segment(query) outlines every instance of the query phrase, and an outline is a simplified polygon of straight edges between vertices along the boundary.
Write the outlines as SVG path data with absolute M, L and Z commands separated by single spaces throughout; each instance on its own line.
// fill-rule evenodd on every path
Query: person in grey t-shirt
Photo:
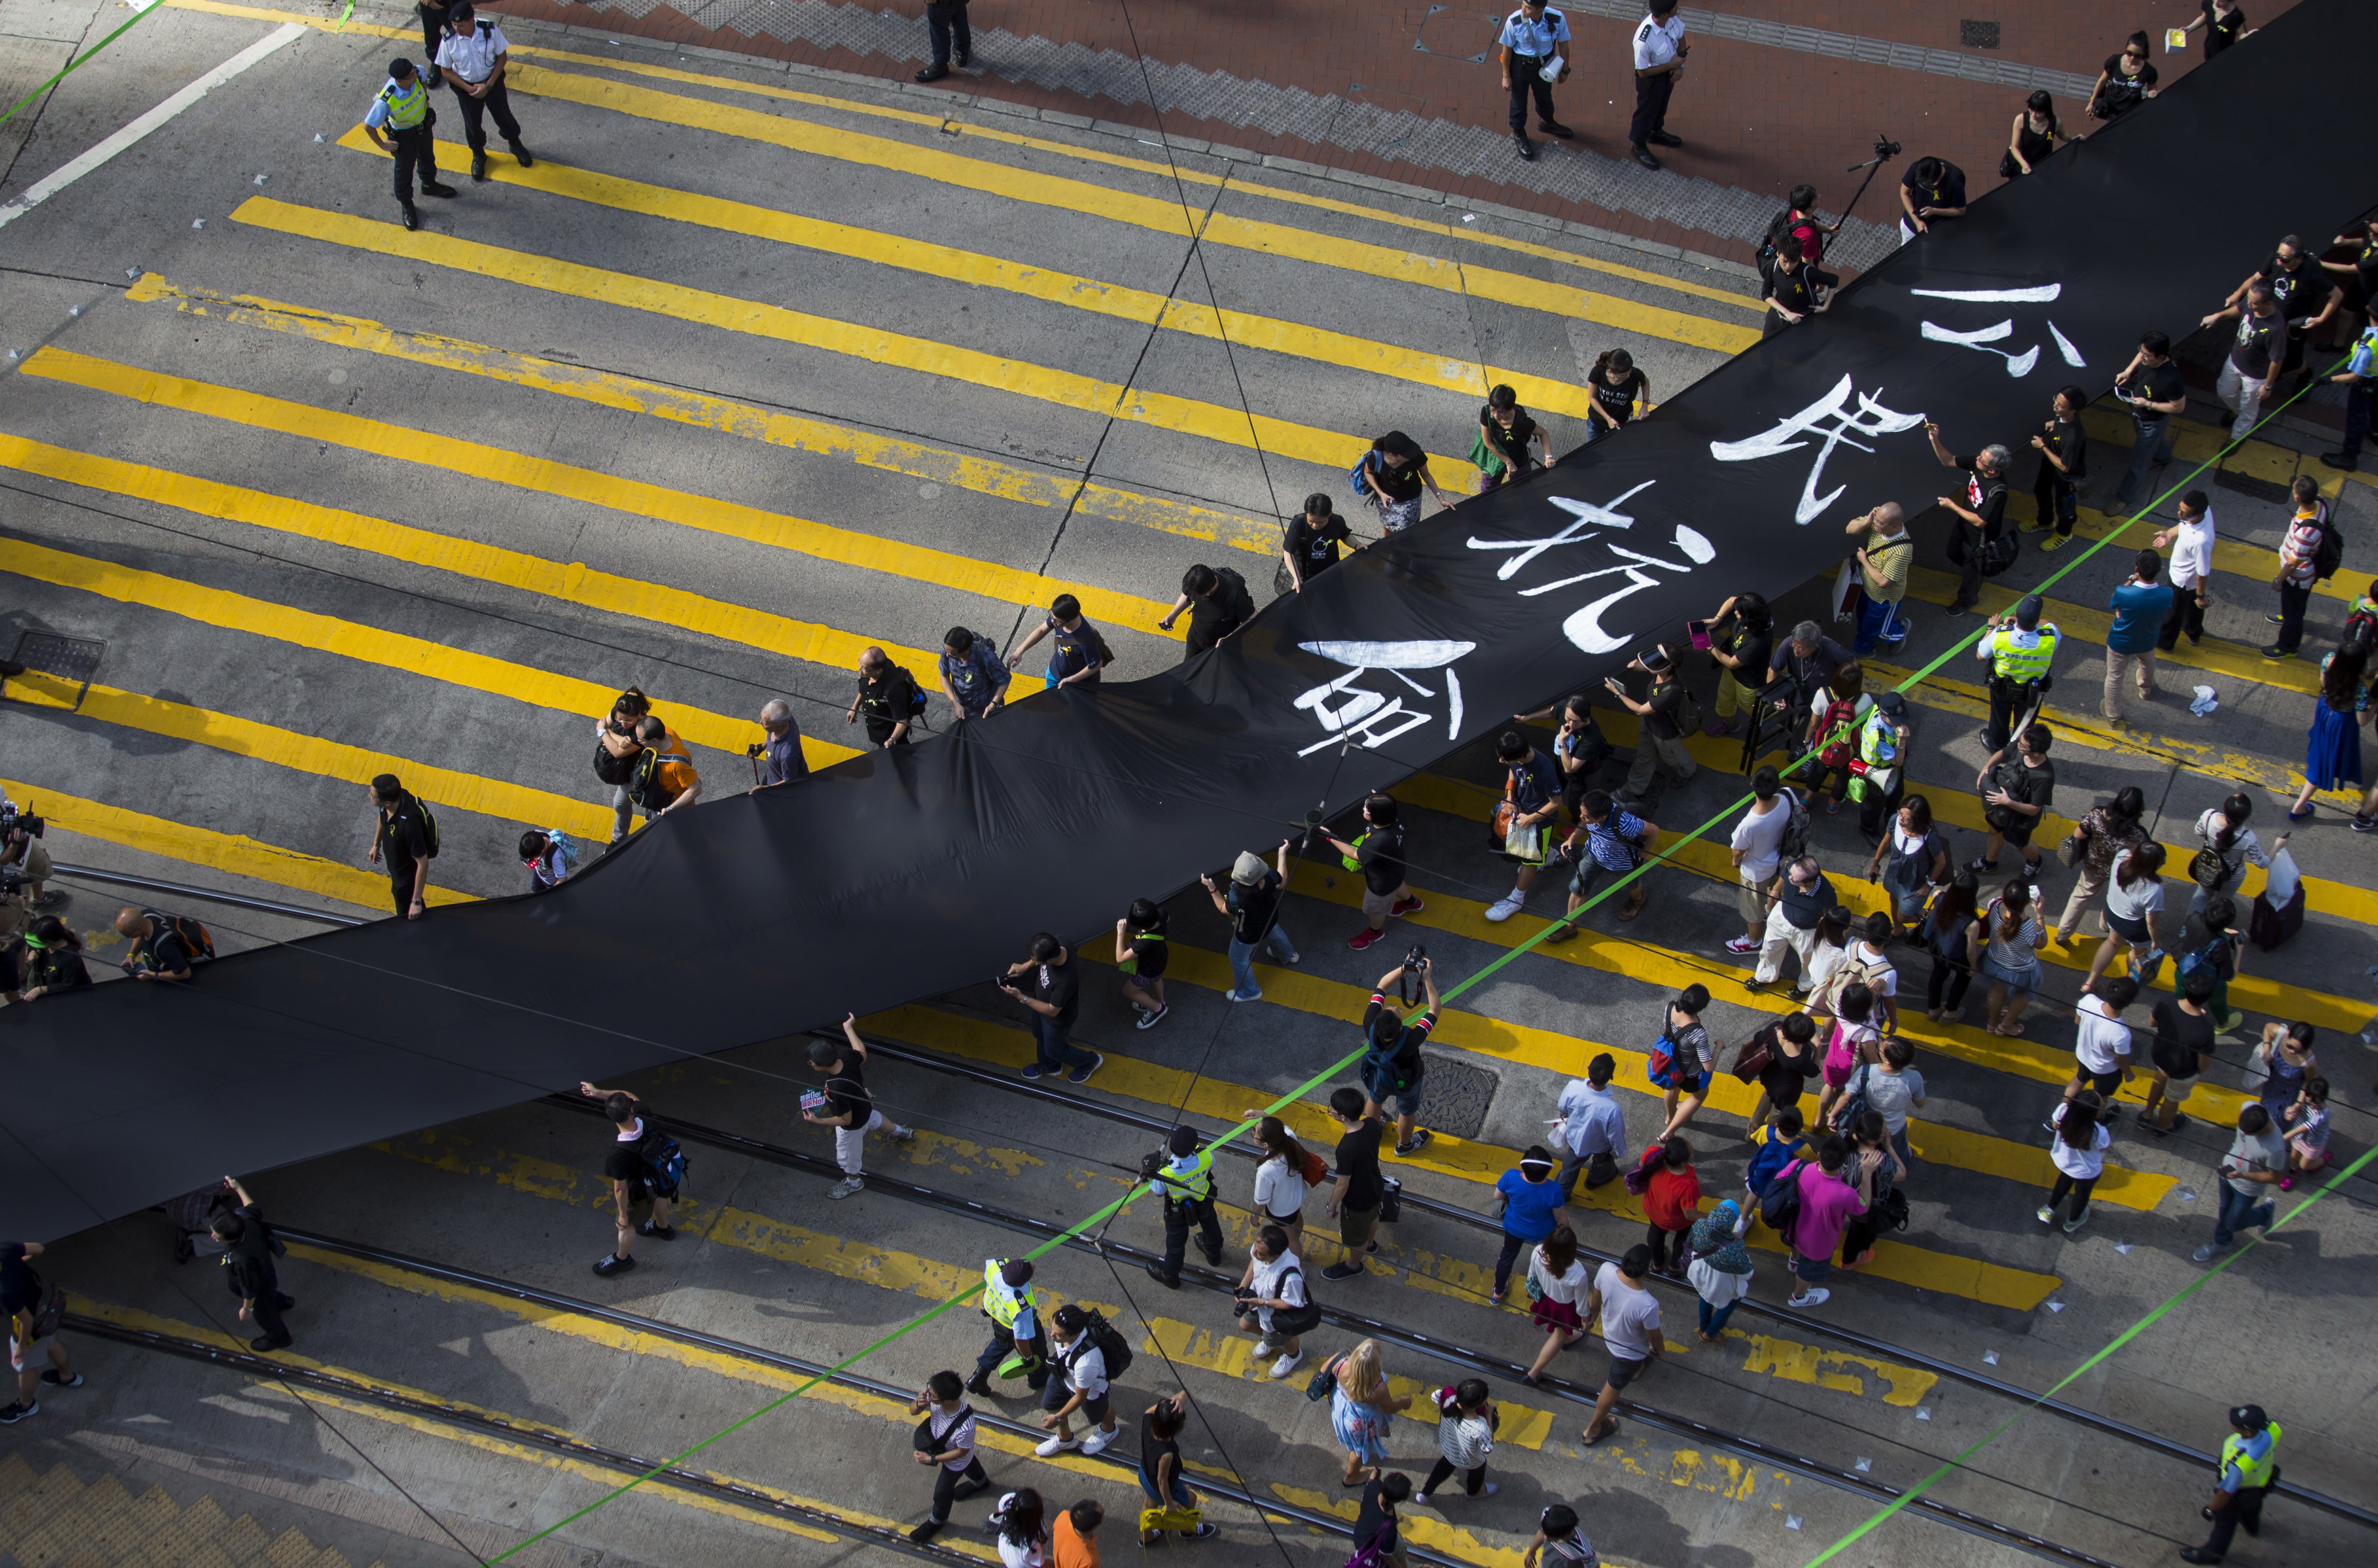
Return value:
M 1868 1107 L 1883 1117 L 1892 1145 L 1904 1166 L 1913 1166 L 1906 1131 L 1910 1112 L 1926 1104 L 1926 1085 L 1921 1072 L 1913 1069 L 1914 1048 L 1906 1040 L 1894 1036 L 1882 1043 L 1880 1065 L 1868 1069 L 1864 1089 Z
M 2288 1165 L 2287 1148 L 2270 1116 L 2259 1103 L 2240 1109 L 2237 1134 L 2222 1163 L 2219 1209 L 2212 1242 L 2198 1248 L 2192 1257 L 2199 1263 L 2208 1263 L 2229 1247 L 2238 1231 L 2268 1227 L 2274 1222 L 2277 1182 L 2285 1176 Z

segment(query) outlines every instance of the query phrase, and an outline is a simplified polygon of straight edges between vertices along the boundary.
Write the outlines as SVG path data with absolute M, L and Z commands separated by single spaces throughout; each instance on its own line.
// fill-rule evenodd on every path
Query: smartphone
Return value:
M 1708 622 L 1703 620 L 1690 620 L 1686 623 L 1686 628 L 1692 645 L 1695 649 L 1706 651 L 1711 647 L 1712 643 Z

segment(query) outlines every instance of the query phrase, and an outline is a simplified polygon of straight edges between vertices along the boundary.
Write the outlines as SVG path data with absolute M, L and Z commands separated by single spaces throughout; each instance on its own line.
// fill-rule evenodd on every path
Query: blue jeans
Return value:
M 1229 945 L 1229 960 L 1234 978 L 1234 996 L 1241 1000 L 1255 1000 L 1260 991 L 1253 976 L 1252 960 L 1259 947 L 1268 949 L 1284 962 L 1293 963 L 1298 956 L 1291 940 L 1280 926 L 1275 923 L 1261 943 L 1243 943 L 1233 937 Z
M 2240 1230 L 2269 1225 L 2275 1216 L 2276 1201 L 2238 1193 L 2226 1179 L 2221 1182 L 2219 1209 L 2212 1244 L 2217 1249 L 2228 1249 Z
M 2373 395 L 2378 395 L 2378 385 L 2364 379 L 2349 388 L 2346 397 L 2344 434 L 2341 450 L 2348 460 L 2356 458 L 2368 436 L 2372 422 Z
M 1896 643 L 1906 638 L 1908 628 L 1900 602 L 1883 603 L 1869 596 L 1862 600 L 1856 634 L 1854 652 L 1861 658 L 1874 652 L 1878 642 Z
M 2116 492 L 2117 504 L 2128 505 L 2139 495 L 2152 463 L 2169 461 L 2173 455 L 2173 437 L 2168 418 L 2161 416 L 2149 418 L 2132 414 L 2135 436 L 2129 467 Z
M 1721 1333 L 1735 1309 L 1740 1303 L 1738 1299 L 1722 1308 L 1713 1309 L 1705 1299 L 1698 1302 L 1700 1333 L 1714 1336 Z
M 1144 1463 L 1137 1467 L 1136 1475 L 1144 1494 L 1155 1506 L 1168 1506 L 1167 1499 L 1159 1491 L 1155 1477 L 1149 1466 Z M 1169 1505 L 1181 1508 L 1195 1507 L 1195 1499 L 1177 1468 L 1171 1481 L 1171 1495 Z
M 1069 1042 L 1069 1024 L 1036 1011 L 1035 1018 L 1038 1047 L 1037 1063 L 1044 1071 L 1063 1068 L 1087 1068 L 1095 1065 L 1098 1058 Z

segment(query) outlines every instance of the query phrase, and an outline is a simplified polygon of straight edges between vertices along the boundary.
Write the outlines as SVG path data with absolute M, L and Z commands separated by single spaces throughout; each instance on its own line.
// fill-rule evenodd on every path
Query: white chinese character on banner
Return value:
M 1632 529 L 1634 519 L 1614 509 L 1657 481 L 1646 481 L 1623 494 L 1606 507 L 1561 497 L 1546 497 L 1553 505 L 1571 514 L 1573 521 L 1557 534 L 1540 540 L 1485 540 L 1473 536 L 1467 542 L 1469 549 L 1483 551 L 1507 550 L 1514 553 L 1497 570 L 1497 581 L 1507 581 L 1553 547 L 1589 540 L 1588 530 L 1597 527 Z
M 1826 396 L 1759 436 L 1730 443 L 1711 442 L 1711 456 L 1721 461 L 1747 461 L 1778 455 L 1808 446 L 1807 436 L 1821 436 L 1824 441 L 1809 470 L 1796 512 L 1796 521 L 1804 525 L 1817 518 L 1845 491 L 1844 485 L 1821 496 L 1817 493 L 1828 461 L 1838 445 L 1870 453 L 1874 449 L 1855 437 L 1903 433 L 1923 424 L 1923 413 L 1902 413 L 1887 409 L 1869 395 L 1856 394 L 1858 406 L 1854 413 L 1849 406 L 1854 391 L 1853 377 L 1845 374 Z
M 1373 748 L 1431 722 L 1432 713 L 1405 705 L 1405 693 L 1373 691 L 1354 684 L 1377 672 L 1389 676 L 1421 698 L 1434 700 L 1438 694 L 1403 672 L 1443 669 L 1449 713 L 1448 740 L 1459 738 L 1464 704 L 1458 676 L 1449 666 L 1476 649 L 1476 643 L 1459 640 L 1417 640 L 1388 642 L 1326 640 L 1298 644 L 1303 651 L 1351 667 L 1346 675 L 1305 691 L 1294 700 L 1294 707 L 1311 712 L 1328 734 L 1326 738 L 1300 750 L 1300 757 L 1359 738 L 1364 748 Z
M 1593 653 L 1614 652 L 1627 645 L 1634 634 L 1617 634 L 1603 628 L 1602 616 L 1621 600 L 1661 582 L 1648 569 L 1656 568 L 1686 573 L 1714 559 L 1715 548 L 1701 533 L 1681 523 L 1674 527 L 1673 545 L 1684 560 L 1674 560 L 1623 546 L 1594 529 L 1632 530 L 1636 519 L 1615 509 L 1657 481 L 1644 481 L 1605 505 L 1556 497 L 1545 497 L 1573 519 L 1556 533 L 1538 540 L 1496 540 L 1471 536 L 1466 543 L 1471 550 L 1513 552 L 1496 573 L 1505 581 L 1556 546 L 1583 544 L 1605 545 L 1616 564 L 1578 572 L 1547 583 L 1520 590 L 1520 597 L 1538 596 L 1605 577 L 1622 578 L 1621 586 L 1568 616 L 1563 632 L 1580 650 Z
M 1950 343 L 2002 357 L 2009 376 L 2019 378 L 2030 373 L 2039 360 L 2042 346 L 2035 344 L 2019 354 L 1988 346 L 2013 336 L 2015 329 L 2012 317 L 1991 326 L 1971 330 L 1955 330 L 1927 320 L 1921 324 L 1921 336 L 1928 341 Z M 1910 292 L 1917 296 L 1967 303 L 2049 303 L 2060 297 L 2060 283 L 2012 289 L 1956 291 L 1918 289 Z M 2087 362 L 2050 318 L 2046 326 L 2065 365 L 2076 368 L 2084 368 Z

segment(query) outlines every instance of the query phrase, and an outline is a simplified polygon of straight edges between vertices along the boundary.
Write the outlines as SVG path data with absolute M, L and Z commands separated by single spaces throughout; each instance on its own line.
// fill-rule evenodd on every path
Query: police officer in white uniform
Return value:
M 522 168 L 532 167 L 534 160 L 521 139 L 521 130 L 510 110 L 504 80 L 510 42 L 493 22 L 478 20 L 470 3 L 455 3 L 449 7 L 450 34 L 438 48 L 436 61 L 454 92 L 465 124 L 466 139 L 472 151 L 472 178 L 486 181 L 486 136 L 482 116 L 491 112 L 498 128 Z
M 1567 80 L 1571 73 L 1567 52 L 1572 34 L 1562 12 L 1549 7 L 1545 0 L 1524 0 L 1520 7 L 1508 15 L 1498 42 L 1502 55 L 1504 85 L 1510 95 L 1509 125 L 1520 158 L 1531 162 L 1536 156 L 1535 146 L 1526 133 L 1526 114 L 1531 91 L 1541 128 L 1548 134 L 1567 140 L 1576 134 L 1555 118 L 1552 84 Z
M 438 197 L 453 197 L 456 190 L 438 182 L 432 127 L 436 122 L 426 89 L 409 60 L 401 57 L 390 61 L 390 77 L 367 111 L 364 123 L 365 133 L 378 146 L 394 155 L 394 193 L 402 208 L 403 227 L 417 231 L 420 221 L 414 202 L 414 171 L 418 165 L 423 194 Z M 382 136 L 383 126 L 392 136 Z
M 1629 138 L 1633 159 L 1647 169 L 1663 167 L 1648 145 L 1682 146 L 1682 138 L 1664 130 L 1664 115 L 1690 45 L 1684 42 L 1685 25 L 1677 12 L 1677 0 L 1650 0 L 1649 13 L 1634 32 L 1632 42 L 1636 100 Z

